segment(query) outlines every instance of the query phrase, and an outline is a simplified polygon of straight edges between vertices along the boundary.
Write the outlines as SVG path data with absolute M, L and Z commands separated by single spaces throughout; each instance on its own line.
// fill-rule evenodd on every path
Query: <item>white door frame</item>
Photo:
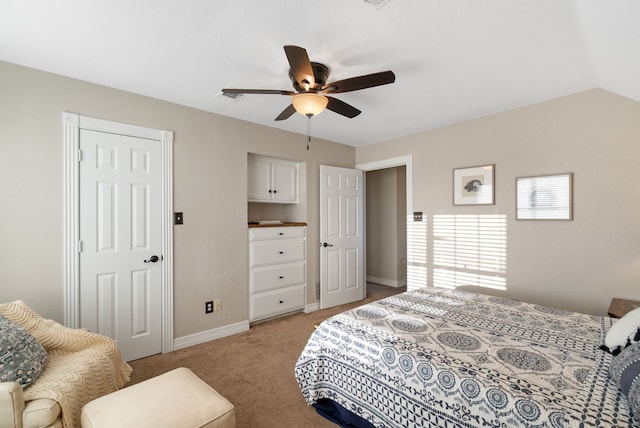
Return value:
M 64 312 L 64 325 L 73 328 L 80 328 L 80 274 L 79 253 L 80 207 L 79 200 L 80 178 L 79 172 L 80 150 L 80 129 L 85 129 L 156 140 L 162 144 L 162 252 L 164 259 L 162 264 L 161 305 L 162 353 L 173 352 L 173 227 L 172 223 L 173 213 L 172 179 L 173 163 L 172 156 L 173 132 L 114 122 L 83 116 L 73 113 L 63 112 L 64 138 Z
M 406 223 L 407 229 L 407 234 L 411 233 L 409 219 L 413 217 L 413 191 L 412 154 L 403 156 L 365 163 L 356 164 L 354 168 L 366 171 L 371 171 L 397 167 L 402 166 L 406 166 L 406 211 L 407 219 Z M 412 247 L 413 239 L 407 239 L 407 266 L 412 266 L 414 262 L 413 257 L 414 252 Z M 414 284 L 410 284 L 412 276 L 407 274 L 407 287 L 410 288 Z M 365 261 L 365 279 L 367 274 L 366 269 L 366 258 Z M 366 234 L 365 236 L 365 247 L 366 245 Z

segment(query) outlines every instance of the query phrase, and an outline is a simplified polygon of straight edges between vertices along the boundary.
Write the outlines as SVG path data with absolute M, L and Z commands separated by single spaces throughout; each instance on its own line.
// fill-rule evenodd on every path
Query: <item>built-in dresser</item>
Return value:
M 306 225 L 302 223 L 287 223 L 277 226 L 269 225 L 249 224 L 249 316 L 251 322 L 262 320 L 304 308 L 305 304 L 306 276 Z

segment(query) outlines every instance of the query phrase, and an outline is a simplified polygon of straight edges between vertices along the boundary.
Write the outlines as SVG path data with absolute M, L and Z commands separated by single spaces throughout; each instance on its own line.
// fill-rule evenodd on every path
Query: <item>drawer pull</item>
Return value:
M 280 300 L 279 303 L 282 304 L 285 302 L 282 300 Z
M 284 276 L 279 276 L 279 279 L 284 279 Z
M 279 254 L 284 254 L 284 252 L 283 251 L 279 251 Z
M 283 232 L 279 232 L 279 235 L 282 236 L 285 234 Z

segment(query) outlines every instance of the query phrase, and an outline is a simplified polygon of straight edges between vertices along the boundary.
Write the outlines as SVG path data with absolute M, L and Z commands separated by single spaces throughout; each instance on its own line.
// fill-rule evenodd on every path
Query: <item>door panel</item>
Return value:
M 96 299 L 98 314 L 97 330 L 110 337 L 114 337 L 117 331 L 116 324 L 115 303 L 114 305 L 117 286 L 117 273 L 104 273 L 98 275 Z
M 144 184 L 131 184 L 131 201 L 132 199 L 131 209 L 132 213 L 131 218 L 131 250 L 140 250 L 149 248 L 147 232 L 150 226 L 149 221 L 149 186 Z
M 350 289 L 356 288 L 359 286 L 360 282 L 358 264 L 360 258 L 359 251 L 356 247 L 355 249 L 349 249 L 345 251 L 346 265 L 346 275 L 345 288 Z
M 361 222 L 362 214 L 359 208 L 359 203 L 361 202 L 361 198 L 346 196 L 345 199 L 346 206 L 345 219 L 345 230 L 344 232 L 347 237 L 357 238 L 358 234 L 361 229 Z
M 114 212 L 117 198 L 117 187 L 116 183 L 102 182 L 97 183 L 97 217 L 96 215 L 98 237 L 97 248 L 97 252 L 105 252 L 116 251 L 116 238 L 115 234 L 116 226 L 116 213 Z
M 327 283 L 326 289 L 328 293 L 335 293 L 340 291 L 340 278 L 342 270 L 341 265 L 341 257 L 340 251 L 334 250 L 326 250 L 326 256 L 327 264 L 323 271 L 325 272 Z
M 365 295 L 364 272 L 364 264 L 363 183 L 363 171 L 327 166 L 320 166 L 321 195 L 320 208 L 321 213 L 320 230 L 321 253 L 320 268 L 321 309 L 363 299 Z
M 297 167 L 295 164 L 287 163 L 273 162 L 272 166 L 273 184 L 274 193 L 272 195 L 273 199 L 279 201 L 286 201 L 293 202 L 297 201 Z
M 341 224 L 340 219 L 340 203 L 341 201 L 339 195 L 327 195 L 326 200 L 327 204 L 326 211 L 327 218 L 326 219 L 327 228 L 326 235 L 328 237 L 334 238 L 340 236 L 340 228 Z
M 132 273 L 131 296 L 131 317 L 132 321 L 131 334 L 132 337 L 140 337 L 141 335 L 150 334 L 149 317 L 149 296 L 150 292 L 149 275 L 149 270 L 141 270 Z
M 159 141 L 81 129 L 80 134 L 80 146 L 83 156 L 80 166 L 80 238 L 82 242 L 80 257 L 80 326 L 116 339 L 124 358 L 128 361 L 161 352 L 162 348 L 161 326 L 162 248 L 162 193 L 162 149 Z M 157 263 L 147 262 L 153 254 L 159 257 Z
M 262 159 L 257 159 L 250 157 L 248 161 L 248 200 L 257 200 L 262 201 L 271 199 L 271 193 L 268 191 L 271 190 L 271 165 L 269 162 Z

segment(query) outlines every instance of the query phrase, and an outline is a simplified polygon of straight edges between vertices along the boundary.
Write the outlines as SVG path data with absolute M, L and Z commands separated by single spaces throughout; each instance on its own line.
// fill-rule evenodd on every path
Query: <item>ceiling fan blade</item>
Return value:
M 222 89 L 223 95 L 228 94 L 267 94 L 290 95 L 294 95 L 296 92 L 285 90 L 278 90 L 256 89 Z
M 279 121 L 288 119 L 289 117 L 293 115 L 296 111 L 293 105 L 291 104 L 281 112 L 275 119 L 275 121 Z
M 354 118 L 362 112 L 354 107 L 336 98 L 331 97 L 327 97 L 329 101 L 326 108 L 341 115 L 345 116 L 349 118 Z
M 395 74 L 391 71 L 386 71 L 355 77 L 329 83 L 322 88 L 322 91 L 326 93 L 340 93 L 358 90 L 389 84 L 395 82 Z
M 291 73 L 295 79 L 305 91 L 314 86 L 315 84 L 315 80 L 313 70 L 306 50 L 301 47 L 290 45 L 285 45 L 284 49 L 291 69 Z

